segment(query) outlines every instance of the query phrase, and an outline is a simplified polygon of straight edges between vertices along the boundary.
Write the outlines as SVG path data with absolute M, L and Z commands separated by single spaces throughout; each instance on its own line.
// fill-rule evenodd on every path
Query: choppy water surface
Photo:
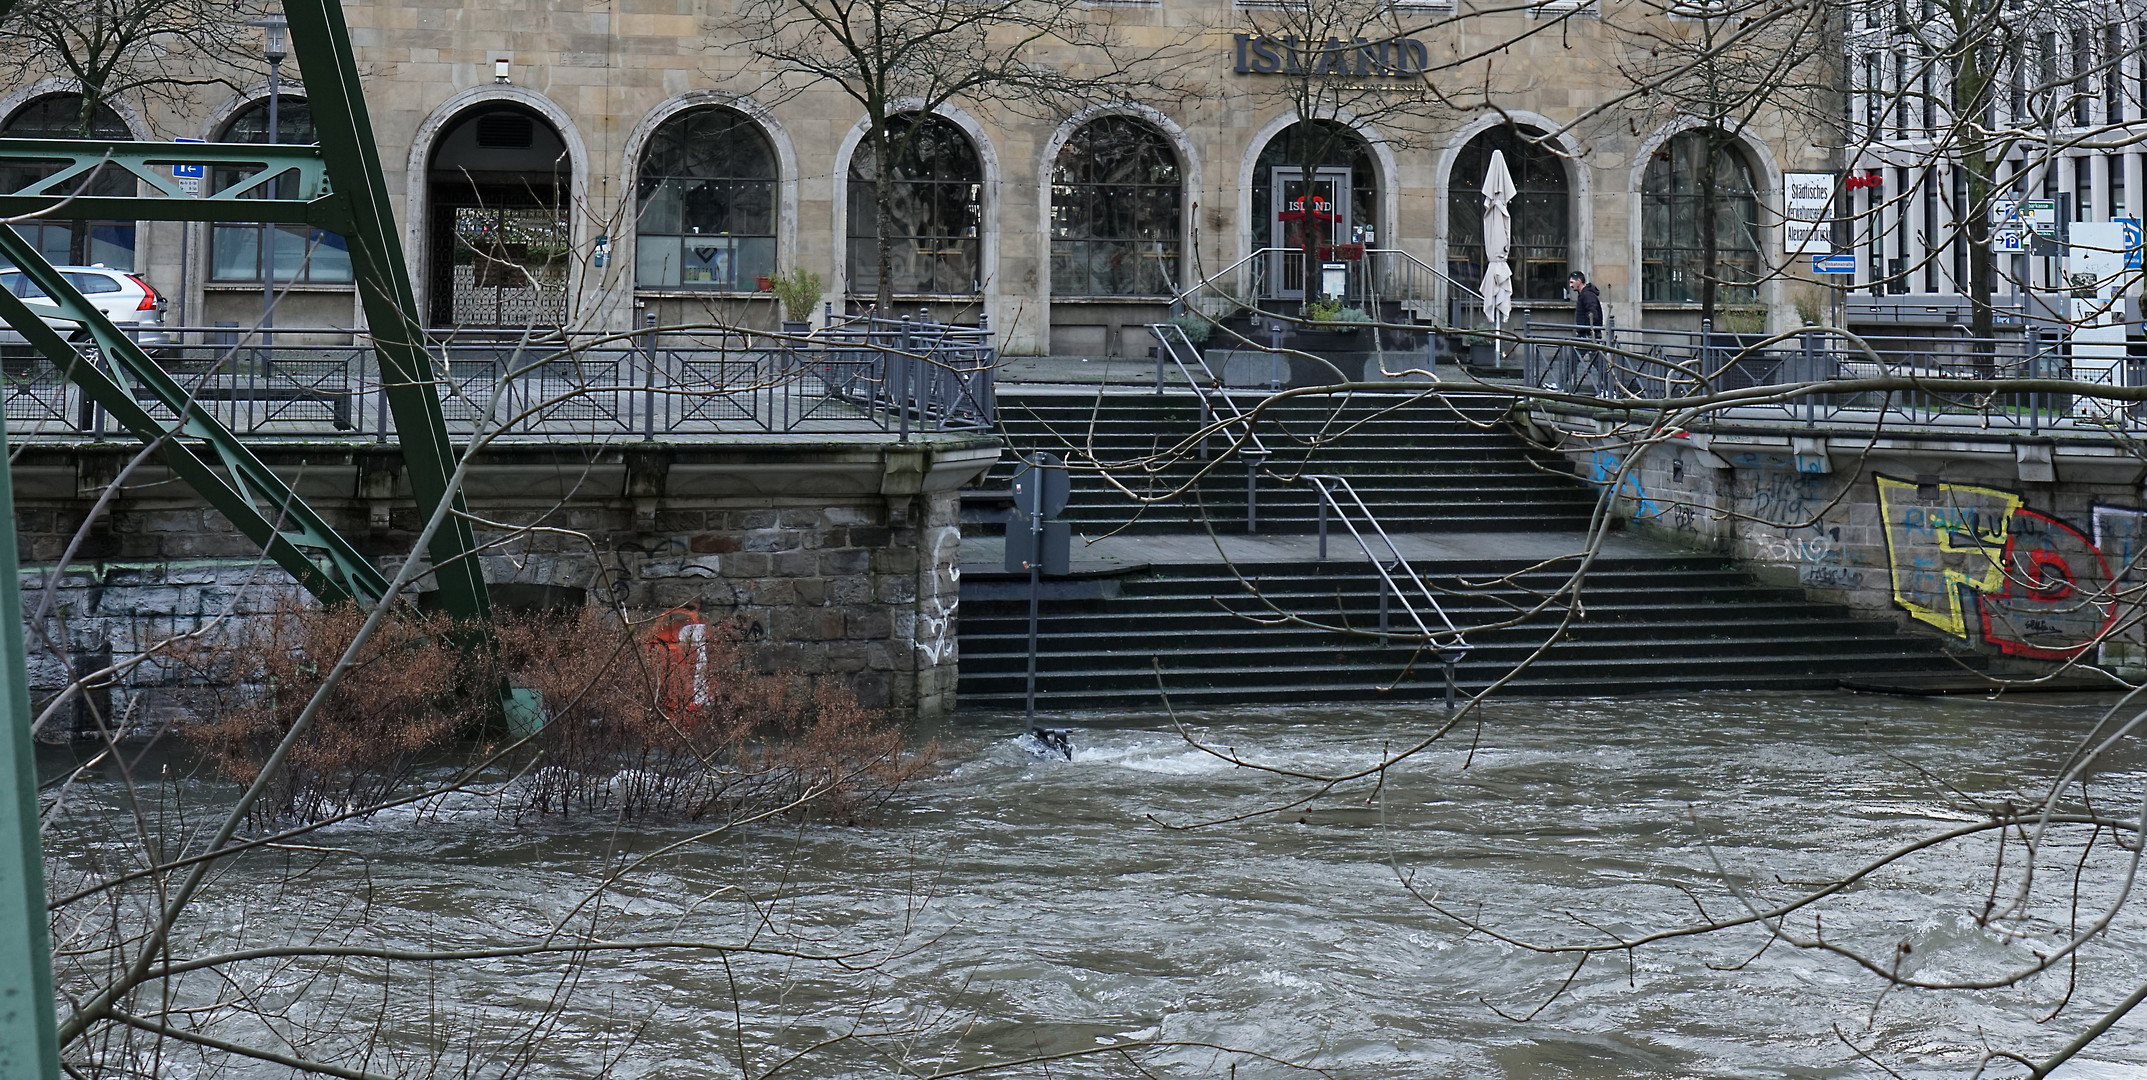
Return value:
M 1172 826 L 1256 813 L 1309 793 L 1307 784 L 1236 767 L 1187 745 L 1161 716 L 1076 717 L 1074 761 L 1035 760 L 1011 742 L 1018 718 L 961 718 L 940 733 L 949 768 L 867 827 L 773 826 L 685 847 L 633 869 L 583 911 L 604 936 L 745 941 L 780 950 L 849 955 L 848 966 L 778 957 L 600 956 L 564 992 L 563 959 L 398 967 L 385 1007 L 345 985 L 357 1023 L 384 1007 L 398 1017 L 370 1063 L 387 1071 L 437 1052 L 494 1076 L 505 1048 L 529 1048 L 538 1076 L 719 1077 L 773 1069 L 791 1053 L 810 1051 L 777 1076 L 898 1076 L 1152 1037 L 1243 1049 L 1357 1078 L 1874 1076 L 1836 1029 L 1905 1075 L 1965 1075 L 1982 1044 L 2036 1054 L 2060 1045 L 2147 975 L 2147 931 L 2129 908 L 2080 964 L 2007 991 L 1888 994 L 1845 959 L 1774 943 L 1757 927 L 1603 958 L 1526 1023 L 1565 978 L 1573 964 L 1467 933 L 1426 906 L 1427 896 L 1531 941 L 1586 941 L 1740 911 L 1723 871 L 1755 901 L 1780 898 L 1906 840 L 1974 819 L 1968 800 L 2036 799 L 2099 707 L 1823 696 L 1709 695 L 1683 699 L 1499 704 L 1481 729 L 1418 756 L 1375 788 L 1361 783 L 1299 809 L 1191 831 Z M 336 939 L 433 947 L 540 933 L 588 897 L 596 876 L 688 834 L 590 821 L 514 825 L 475 811 L 385 816 L 310 841 L 352 853 L 264 856 L 219 881 L 178 952 L 291 940 L 340 921 Z M 1974 923 L 1991 886 L 1992 841 L 1938 850 L 1824 907 L 1824 938 L 1884 957 L 1909 941 L 1908 968 L 1928 976 L 1985 972 L 2049 946 L 2067 918 L 2079 845 L 2052 850 L 2044 868 L 2053 903 L 2010 944 Z M 1434 726 L 1437 711 L 1323 708 L 1188 717 L 1202 735 L 1249 758 L 1314 774 L 1357 768 Z M 1281 1064 L 1188 1045 L 1139 1058 L 1157 1076 L 1291 1076 Z M 2147 1014 L 2122 1022 L 2066 1074 L 2075 1077 L 2147 1076 Z M 2125 857 L 2103 836 L 2078 884 L 2085 918 L 2114 897 Z M 2147 778 L 2135 753 L 2099 773 L 2092 794 L 2137 815 Z M 1062 1058 L 1050 1076 L 1139 1076 L 1119 1058 Z M 2039 1024 L 2071 987 L 2072 1003 L 2053 1023 Z M 85 858 L 51 836 L 55 858 Z

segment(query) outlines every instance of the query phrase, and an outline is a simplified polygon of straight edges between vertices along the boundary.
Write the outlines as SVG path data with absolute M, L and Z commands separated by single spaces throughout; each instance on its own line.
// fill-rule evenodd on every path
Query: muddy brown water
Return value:
M 1039 760 L 1012 742 L 1019 717 L 962 715 L 938 731 L 948 766 L 863 827 L 786 823 L 690 842 L 691 829 L 593 820 L 506 822 L 467 796 L 325 829 L 308 850 L 261 853 L 220 874 L 180 927 L 177 955 L 312 940 L 425 949 L 537 940 L 556 924 L 601 937 L 715 941 L 824 957 L 663 952 L 418 964 L 327 961 L 233 966 L 234 982 L 189 975 L 174 997 L 201 1002 L 241 985 L 323 1036 L 307 1052 L 390 1075 L 689 1078 L 914 1076 L 1044 1055 L 998 1075 L 1232 1077 L 1292 1076 L 1285 1059 L 1351 1078 L 1842 1077 L 1884 1075 L 1845 1046 L 1844 1035 L 1905 1076 L 1967 1076 L 1982 1045 L 2035 1054 L 2059 1046 L 2147 975 L 2147 928 L 2130 905 L 2079 963 L 2003 991 L 1889 993 L 1845 959 L 1775 941 L 1757 926 L 1601 958 L 1546 1005 L 1573 965 L 1465 930 L 1428 907 L 1426 897 L 1528 940 L 1584 943 L 1741 911 L 1741 901 L 1779 900 L 1901 842 L 1974 819 L 1970 800 L 2033 799 L 2102 709 L 2087 698 L 2024 704 L 1856 696 L 1722 694 L 1660 699 L 1497 703 L 1484 721 L 1392 771 L 1281 814 L 1260 813 L 1308 793 L 1306 784 L 1231 765 L 1186 743 L 1160 714 L 1052 717 L 1075 730 L 1073 761 Z M 2077 836 L 2046 853 L 2040 904 L 2010 938 L 1976 923 L 1991 888 L 1992 841 L 1941 848 L 1822 906 L 1824 938 L 1887 958 L 1905 941 L 1914 973 L 1976 976 L 2050 948 L 2072 917 Z M 1245 757 L 1309 773 L 1345 772 L 1432 728 L 1437 710 L 1324 707 L 1186 716 L 1195 731 Z M 46 838 L 56 881 L 125 857 L 127 817 L 117 781 L 103 773 L 80 786 Z M 2120 1023 L 2062 1076 L 2147 1077 L 2147 1014 Z M 2116 899 L 2126 856 L 2103 836 L 2077 883 L 2083 919 Z M 2094 778 L 2096 804 L 2139 814 L 2147 770 L 2129 749 Z M 157 812 L 203 822 L 228 788 L 189 780 Z M 1078 1052 L 1156 1039 L 1133 1060 Z M 162 1076 L 205 1076 L 193 1059 L 173 1060 Z M 236 1019 L 217 1029 L 232 1038 L 261 1033 Z

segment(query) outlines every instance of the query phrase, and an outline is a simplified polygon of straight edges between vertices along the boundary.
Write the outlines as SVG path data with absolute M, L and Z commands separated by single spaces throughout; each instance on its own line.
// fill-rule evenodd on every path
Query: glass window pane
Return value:
M 677 288 L 681 281 L 682 242 L 679 237 L 641 235 L 636 239 L 636 286 L 642 288 Z
M 226 281 L 258 281 L 260 277 L 259 258 L 260 227 L 256 226 L 236 226 L 218 225 L 213 228 L 211 251 L 211 280 Z

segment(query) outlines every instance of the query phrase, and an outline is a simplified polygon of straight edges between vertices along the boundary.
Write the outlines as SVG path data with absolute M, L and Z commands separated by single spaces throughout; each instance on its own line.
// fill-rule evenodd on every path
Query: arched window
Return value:
M 211 244 L 211 279 L 220 282 L 261 282 L 264 278 L 264 250 L 272 264 L 274 279 L 281 282 L 346 283 L 354 280 L 347 241 L 339 235 L 301 225 L 245 224 L 215 224 Z M 308 103 L 301 97 L 278 95 L 275 143 L 303 146 L 318 142 Z M 268 144 L 268 100 L 250 102 L 232 117 L 219 136 L 220 143 Z M 222 191 L 258 173 L 252 169 L 217 168 L 210 171 L 209 182 L 213 191 Z M 259 190 L 260 198 L 298 198 L 296 175 L 284 175 Z
M 1566 169 L 1556 153 L 1514 126 L 1501 125 L 1473 137 L 1458 154 L 1448 178 L 1449 206 L 1447 257 L 1452 279 L 1474 288 L 1487 270 L 1483 239 L 1483 200 L 1480 194 L 1493 150 L 1502 152 L 1517 191 L 1508 206 L 1512 223 L 1512 243 L 1508 261 L 1515 277 L 1516 297 L 1527 299 L 1560 299 L 1569 267 L 1570 199 Z
M 1747 160 L 1723 133 L 1694 130 L 1675 135 L 1656 151 L 1647 168 L 1643 186 L 1643 302 L 1704 302 L 1708 284 L 1714 284 L 1716 303 L 1750 303 L 1756 301 L 1761 269 L 1756 189 Z
M 849 170 L 847 267 L 851 289 L 861 294 L 878 290 L 879 243 L 885 241 L 894 294 L 972 294 L 980 290 L 980 249 L 982 168 L 976 150 L 958 126 L 941 117 L 909 114 L 889 119 L 894 164 L 888 173 L 888 213 L 883 236 L 875 195 L 876 158 L 870 143 L 860 144 Z
M 1181 246 L 1182 185 L 1178 163 L 1168 139 L 1149 125 L 1125 116 L 1106 116 L 1083 126 L 1069 139 L 1052 165 L 1051 282 L 1054 296 L 1169 296 L 1177 291 Z
M 753 121 L 735 110 L 712 106 L 689 110 L 664 120 L 651 137 L 639 167 L 635 286 L 645 289 L 752 290 L 776 269 L 776 157 L 772 146 Z
M 112 268 L 133 269 L 137 228 L 133 221 L 91 220 L 87 221 L 41 221 L 15 225 L 17 232 L 36 246 L 47 262 L 64 265 L 102 264 Z M 80 93 L 46 95 L 28 103 L 0 126 L 0 136 L 26 138 L 129 140 L 135 138 L 119 114 L 101 102 L 91 111 Z M 0 191 L 16 192 L 62 170 L 63 162 L 28 161 L 0 164 Z M 80 194 L 104 197 L 129 197 L 139 193 L 135 178 L 121 169 L 103 169 Z M 79 189 L 71 182 L 55 193 L 74 194 Z
M 1377 215 L 1376 172 L 1368 143 L 1356 132 L 1343 124 L 1325 120 L 1297 122 L 1278 134 L 1263 147 L 1255 165 L 1252 188 L 1254 249 L 1274 248 L 1267 262 L 1267 296 L 1304 298 L 1307 259 L 1320 264 L 1341 255 L 1336 245 L 1377 245 L 1385 230 Z M 1349 294 L 1358 292 L 1361 262 L 1351 262 Z

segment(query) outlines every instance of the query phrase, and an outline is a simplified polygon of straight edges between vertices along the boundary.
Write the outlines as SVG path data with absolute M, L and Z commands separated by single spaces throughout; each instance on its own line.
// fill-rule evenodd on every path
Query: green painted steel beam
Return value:
M 23 629 L 19 616 L 0 620 L 0 741 L 0 1077 L 55 1080 L 60 1077 L 45 887 L 42 876 L 37 789 Z M 0 467 L 0 522 L 11 523 L 0 531 L 0 611 L 20 613 L 18 565 L 11 486 L 7 470 Z M 0 458 L 7 454 L 4 415 L 0 415 Z
M 0 217 L 38 216 L 51 219 L 163 220 L 303 224 L 341 233 L 350 223 L 344 200 L 332 192 L 318 147 L 244 144 L 123 142 L 80 140 L 0 138 L 0 165 L 54 164 L 60 168 L 15 190 L 0 193 Z M 191 194 L 167 173 L 172 166 L 186 164 L 253 171 L 225 189 Z M 73 194 L 85 188 L 93 175 L 108 175 L 117 169 L 155 193 L 143 196 L 94 196 Z M 285 176 L 295 177 L 296 196 L 286 199 L 260 197 Z
M 449 439 L 415 295 L 399 237 L 347 27 L 339 0 L 289 0 L 283 5 L 322 155 L 333 189 L 346 201 L 351 224 L 340 231 L 346 240 L 413 493 L 421 513 L 429 515 L 446 500 L 459 512 L 444 521 L 429 550 L 444 608 L 456 618 L 489 620 L 489 600 L 475 552 L 476 544 L 461 493 L 451 485 L 457 454 Z
M 109 374 L 86 359 L 28 303 L 0 289 L 0 316 L 118 421 L 144 443 L 160 440 L 159 458 L 308 590 L 327 602 L 385 597 L 389 584 L 377 569 L 228 429 L 196 407 L 187 391 L 84 298 L 16 231 L 0 226 L 0 258 L 15 266 L 57 306 L 43 310 L 51 317 L 80 323 L 102 352 Z M 178 422 L 168 425 L 143 406 L 144 399 L 169 408 Z

